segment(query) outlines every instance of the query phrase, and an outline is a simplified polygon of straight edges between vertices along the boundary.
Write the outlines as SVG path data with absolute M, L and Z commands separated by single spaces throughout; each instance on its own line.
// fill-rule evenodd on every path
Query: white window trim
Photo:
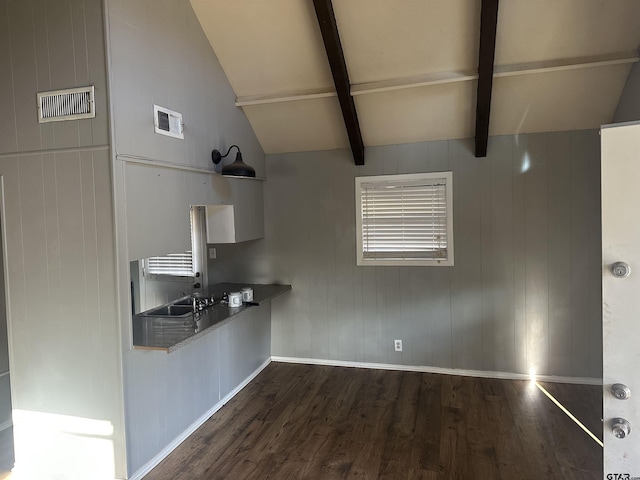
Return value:
M 153 280 L 190 283 L 199 276 L 202 269 L 201 261 L 202 257 L 202 249 L 200 240 L 202 235 L 201 207 L 191 206 L 190 211 L 191 252 L 192 272 L 190 275 L 165 273 L 151 273 L 149 267 L 149 258 L 143 260 L 143 277 L 149 280 Z M 180 254 L 189 253 L 187 251 Z M 164 256 L 158 256 L 152 258 L 162 257 Z
M 453 208 L 453 173 L 449 172 L 435 172 L 410 174 L 355 177 L 356 219 L 356 234 L 357 266 L 454 266 Z M 443 260 L 433 259 L 363 259 L 362 209 L 361 192 L 363 183 L 380 182 L 400 183 L 405 181 L 424 180 L 432 181 L 435 179 L 442 179 L 445 183 L 445 196 L 447 207 L 447 258 Z

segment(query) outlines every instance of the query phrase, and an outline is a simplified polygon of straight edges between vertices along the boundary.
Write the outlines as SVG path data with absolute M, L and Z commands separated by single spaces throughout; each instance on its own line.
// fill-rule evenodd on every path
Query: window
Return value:
M 168 254 L 164 256 L 151 257 L 144 260 L 144 276 L 159 279 L 163 278 L 154 276 L 163 276 L 167 280 L 173 280 L 169 277 L 190 277 L 189 282 L 194 277 L 198 276 L 200 269 L 201 244 L 198 240 L 202 234 L 201 223 L 203 207 L 192 206 L 190 210 L 191 243 L 192 249 L 185 252 Z
M 433 173 L 360 177 L 356 177 L 357 245 L 357 265 L 377 265 L 410 266 L 429 265 L 450 266 L 454 265 L 453 246 L 453 223 L 452 172 L 439 172 Z
M 171 254 L 164 256 L 147 258 L 145 262 L 145 273 L 156 275 L 185 276 L 194 277 L 193 258 L 192 251 L 188 251 L 183 253 Z

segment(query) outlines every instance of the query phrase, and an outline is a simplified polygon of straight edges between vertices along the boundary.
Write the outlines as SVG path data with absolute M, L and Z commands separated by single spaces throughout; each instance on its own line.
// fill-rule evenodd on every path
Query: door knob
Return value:
M 628 277 L 631 271 L 630 267 L 627 263 L 623 262 L 614 262 L 611 267 L 611 271 L 614 276 L 618 278 L 623 278 Z
M 617 383 L 611 386 L 611 392 L 617 399 L 624 400 L 628 399 L 631 395 L 631 391 L 629 387 L 623 384 Z
M 629 422 L 625 419 L 621 418 L 614 418 L 612 421 L 612 431 L 613 435 L 617 438 L 622 439 L 629 435 L 631 432 L 631 426 Z

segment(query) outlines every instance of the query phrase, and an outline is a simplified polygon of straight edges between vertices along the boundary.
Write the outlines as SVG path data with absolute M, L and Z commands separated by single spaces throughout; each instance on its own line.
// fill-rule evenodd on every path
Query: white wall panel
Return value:
M 10 360 L 16 444 L 16 466 L 29 478 L 52 478 L 53 472 L 70 479 L 89 478 L 93 475 L 125 476 L 124 428 L 119 327 L 116 312 L 113 220 L 110 159 L 107 147 L 106 75 L 102 2 L 93 0 L 56 2 L 7 0 L 0 3 L 0 21 L 3 27 L 0 51 L 0 100 L 6 121 L 0 141 L 0 171 L 4 191 L 2 216 L 5 224 Z M 96 85 L 97 118 L 44 125 L 37 124 L 36 97 L 37 91 L 87 85 Z M 69 435 L 59 419 L 69 417 L 81 423 L 82 436 Z M 98 424 L 111 430 L 98 440 L 94 429 Z M 78 147 L 73 153 L 61 150 Z M 30 150 L 47 152 L 25 154 Z
M 131 350 L 125 354 L 125 363 L 128 419 L 127 426 L 129 473 L 133 474 L 147 463 L 250 375 L 269 357 L 270 343 L 270 305 L 268 303 L 246 311 L 234 318 L 231 322 L 170 354 L 157 351 Z
M 186 198 L 185 172 L 179 170 L 132 164 L 125 167 L 128 248 L 130 260 L 145 258 L 153 256 L 184 252 L 191 249 L 190 228 L 190 205 Z
M 221 204 L 234 205 L 238 218 L 236 224 L 238 238 L 256 238 L 264 236 L 263 182 L 258 180 L 250 180 L 226 178 L 218 174 L 211 174 L 132 163 L 127 163 L 122 168 L 125 186 L 123 207 L 126 211 L 126 231 L 129 260 L 135 260 L 157 255 L 187 251 L 191 248 L 190 229 L 190 205 L 214 205 Z
M 0 60 L 3 66 L 0 76 L 0 99 L 3 115 L 0 125 L 4 133 L 0 138 L 0 152 L 13 152 L 107 144 L 106 73 L 101 2 L 69 0 L 55 4 L 41 0 L 3 0 L 2 7 L 4 25 L 0 50 Z M 96 115 L 94 119 L 38 124 L 35 92 L 83 86 L 94 85 L 96 89 Z
M 112 204 L 103 200 L 111 189 L 107 152 L 87 152 L 33 155 L 2 159 L 0 169 L 5 187 L 4 215 L 7 228 L 7 246 L 9 289 L 8 303 L 10 332 L 12 382 L 15 410 L 42 415 L 62 415 L 109 421 L 115 432 L 111 446 L 111 455 L 121 455 L 123 424 L 119 408 L 121 385 L 119 362 L 119 340 L 115 303 L 115 274 L 113 262 Z M 33 419 L 27 415 L 16 418 L 16 464 L 58 469 L 39 457 L 45 453 L 29 437 Z M 42 426 L 41 439 L 53 435 L 69 455 L 81 445 L 67 442 Z M 31 446 L 26 452 L 24 448 L 24 441 Z M 64 454 L 57 461 L 66 462 Z
M 243 112 L 234 105 L 235 95 L 197 20 L 188 0 L 138 0 L 134 2 L 126 0 L 109 0 L 107 4 L 110 34 L 111 82 L 116 149 L 117 154 L 140 156 L 151 159 L 212 169 L 211 150 L 227 148 L 237 143 L 243 153 L 244 160 L 256 169 L 258 176 L 264 176 L 264 157 L 263 152 Z M 158 104 L 183 114 L 185 139 L 181 140 L 156 134 L 153 127 L 153 104 Z
M 10 388 L 10 378 L 8 374 L 4 376 L 0 377 L 0 426 L 6 427 L 9 422 L 11 422 L 12 416 L 12 410 Z
M 514 295 L 514 237 L 512 213 L 512 201 L 514 193 L 513 170 L 513 153 L 511 137 L 497 137 L 492 140 L 492 152 L 493 160 L 486 170 L 492 185 L 490 194 L 491 216 L 489 220 L 491 240 L 493 247 L 499 254 L 494 256 L 494 261 L 487 266 L 495 283 L 501 285 L 500 289 L 490 289 L 492 297 L 493 313 L 495 320 L 492 335 L 492 342 L 494 350 L 492 354 L 492 368 L 499 371 L 513 369 L 515 364 L 515 346 Z M 501 188 L 493 188 L 494 184 Z
M 221 203 L 232 204 L 257 200 L 256 211 L 247 216 L 248 220 L 262 222 L 263 182 L 227 179 L 212 171 L 211 149 L 224 151 L 235 143 L 241 149 L 244 161 L 254 167 L 258 177 L 265 177 L 264 154 L 243 111 L 234 105 L 235 96 L 204 34 L 188 0 L 108 0 L 106 4 L 109 28 L 110 83 L 114 122 L 114 180 L 116 223 L 118 234 L 118 265 L 122 277 L 120 315 L 123 320 L 124 365 L 127 432 L 128 474 L 132 475 L 175 439 L 250 373 L 269 356 L 269 319 L 259 315 L 258 325 L 251 323 L 249 335 L 233 330 L 240 319 L 171 354 L 131 350 L 129 288 L 129 261 L 154 255 L 183 251 L 189 249 L 189 206 Z M 180 140 L 153 133 L 152 104 L 159 104 L 183 114 L 185 139 Z M 189 166 L 208 170 L 212 173 L 188 170 Z
M 2 287 L 0 290 L 0 375 L 6 372 L 9 372 L 8 337 L 6 315 L 6 306 L 4 284 L 4 280 L 0 284 Z M 4 272 L 4 262 L 1 256 L 0 259 L 0 265 L 2 268 L 1 272 Z
M 0 109 L 3 113 L 0 117 L 0 131 L 4 132 L 0 140 L 0 151 L 11 152 L 17 151 L 17 138 L 15 114 L 15 106 L 13 84 L 13 73 L 10 67 L 12 51 L 11 46 L 11 37 L 9 28 L 0 28 L 0 64 L 6 68 L 0 68 Z M 0 5 L 6 12 L 7 0 L 3 0 Z

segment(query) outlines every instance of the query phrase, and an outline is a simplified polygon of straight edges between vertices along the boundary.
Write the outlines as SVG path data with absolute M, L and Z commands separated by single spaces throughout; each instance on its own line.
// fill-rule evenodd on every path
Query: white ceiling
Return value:
M 333 0 L 335 15 L 365 146 L 474 137 L 481 0 Z M 490 129 L 491 135 L 597 128 L 611 121 L 630 68 L 638 59 L 637 49 L 640 44 L 640 0 L 501 0 L 499 7 Z M 236 103 L 244 110 L 266 154 L 350 147 L 348 141 L 327 58 L 311 0 L 189 0 L 237 96 Z

